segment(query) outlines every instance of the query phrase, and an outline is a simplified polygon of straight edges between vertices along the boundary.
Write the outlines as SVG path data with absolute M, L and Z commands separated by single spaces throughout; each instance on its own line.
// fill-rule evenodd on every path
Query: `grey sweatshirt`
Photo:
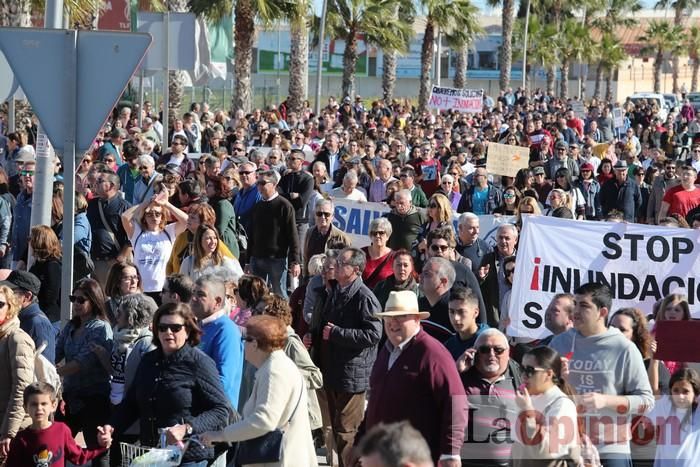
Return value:
M 593 392 L 609 395 L 627 396 L 630 408 L 628 412 L 605 409 L 597 413 L 587 412 L 586 432 L 597 447 L 602 458 L 609 454 L 630 453 L 630 416 L 647 412 L 654 406 L 654 398 L 641 354 L 635 345 L 623 336 L 617 328 L 610 328 L 601 334 L 585 337 L 574 329 L 553 337 L 550 346 L 564 356 L 573 351 L 569 364 L 569 382 L 580 396 L 586 393 Z

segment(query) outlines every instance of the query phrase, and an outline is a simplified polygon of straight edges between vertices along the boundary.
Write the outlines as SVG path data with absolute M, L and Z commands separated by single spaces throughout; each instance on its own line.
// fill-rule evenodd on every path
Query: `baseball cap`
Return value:
M 21 289 L 29 291 L 34 295 L 38 295 L 41 285 L 41 283 L 37 276 L 30 272 L 18 270 L 13 270 L 9 275 L 5 281 L 1 281 L 0 284 L 11 288 L 12 289 Z
M 545 174 L 545 171 L 543 167 L 541 166 L 537 166 L 533 168 L 533 173 L 534 175 Z

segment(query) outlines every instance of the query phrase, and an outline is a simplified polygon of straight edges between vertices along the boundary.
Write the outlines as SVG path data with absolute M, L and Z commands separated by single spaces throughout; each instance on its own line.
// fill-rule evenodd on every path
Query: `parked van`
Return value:
M 647 92 L 640 92 L 632 94 L 629 98 L 633 103 L 637 104 L 644 100 L 648 103 L 652 103 L 659 109 L 657 114 L 662 121 L 665 121 L 667 117 L 670 110 L 666 101 L 663 94 L 659 93 Z

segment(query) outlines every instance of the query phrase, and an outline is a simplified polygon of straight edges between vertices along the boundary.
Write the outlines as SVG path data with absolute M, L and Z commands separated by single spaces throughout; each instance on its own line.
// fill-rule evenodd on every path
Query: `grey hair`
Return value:
M 394 194 L 394 197 L 402 197 L 410 201 L 412 200 L 412 198 L 411 191 L 407 189 L 401 189 Z
M 364 271 L 366 264 L 366 255 L 361 249 L 353 247 L 347 247 L 340 251 L 340 255 L 346 253 L 350 253 L 350 257 L 347 263 L 354 267 L 358 267 L 359 271 L 358 275 L 362 275 Z
M 475 342 L 474 347 L 479 347 L 487 338 L 492 337 L 499 337 L 504 344 L 506 348 L 509 348 L 509 344 L 508 339 L 503 333 L 496 328 L 488 328 L 479 334 Z
M 149 167 L 153 167 L 155 166 L 155 162 L 153 157 L 149 155 L 145 154 L 144 155 L 140 155 L 138 158 L 138 164 L 140 165 L 144 165 Z
M 383 217 L 374 218 L 370 223 L 368 232 L 371 232 L 375 230 L 382 230 L 386 232 L 387 238 L 391 236 L 393 231 L 392 226 L 390 222 L 387 218 Z
M 316 209 L 317 207 L 326 206 L 330 206 L 331 212 L 334 212 L 335 207 L 333 201 L 330 199 L 325 198 L 321 198 L 316 201 L 315 205 Z
M 436 272 L 439 278 L 446 278 L 448 282 L 447 284 L 447 288 L 452 288 L 456 279 L 456 272 L 454 267 L 449 260 L 439 257 L 432 257 L 425 262 L 424 269 L 430 265 L 436 264 L 438 268 Z
M 202 271 L 202 275 L 212 276 L 225 284 L 233 283 L 237 284 L 241 276 L 230 269 L 222 266 L 211 266 L 206 268 Z
M 458 221 L 458 225 L 463 225 L 464 223 L 465 225 L 468 220 L 475 220 L 479 221 L 479 216 L 475 214 L 472 212 L 466 212 L 462 214 L 461 214 Z
M 318 275 L 320 274 L 323 267 L 323 264 L 327 257 L 326 254 L 316 254 L 311 257 L 308 263 L 307 267 L 309 276 Z
M 348 181 L 357 183 L 359 179 L 357 173 L 353 170 L 348 170 L 346 174 L 344 175 L 343 180 L 347 180 Z
M 198 287 L 203 287 L 207 289 L 215 297 L 221 298 L 223 304 L 226 299 L 225 294 L 225 283 L 218 274 L 206 274 L 201 276 L 196 280 L 195 285 Z
M 275 185 L 278 185 L 281 178 L 279 174 L 276 170 L 266 170 L 268 171 L 263 171 L 258 174 L 259 177 L 262 177 L 271 182 Z
M 140 329 L 149 327 L 152 321 L 154 315 L 158 307 L 154 299 L 149 296 L 142 293 L 137 293 L 124 296 L 121 300 L 119 306 L 119 310 L 125 314 L 128 327 L 134 329 Z
M 361 455 L 366 456 L 377 455 L 383 465 L 392 466 L 405 465 L 409 463 L 413 465 L 432 465 L 430 448 L 420 432 L 414 428 L 406 421 L 389 424 L 380 423 L 371 428 L 362 439 L 358 448 Z
M 519 233 L 516 226 L 513 224 L 509 223 L 506 223 L 502 224 L 498 227 L 497 232 L 499 232 L 503 229 L 509 229 L 517 238 Z

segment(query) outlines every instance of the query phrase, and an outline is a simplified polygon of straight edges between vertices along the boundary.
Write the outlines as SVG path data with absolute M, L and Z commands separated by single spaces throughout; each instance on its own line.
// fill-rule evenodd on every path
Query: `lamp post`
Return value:
M 323 59 L 323 50 L 325 42 L 325 27 L 328 3 L 328 0 L 323 0 L 319 34 L 319 48 L 317 64 L 317 74 L 315 100 L 314 113 L 318 116 L 320 112 L 321 87 Z

